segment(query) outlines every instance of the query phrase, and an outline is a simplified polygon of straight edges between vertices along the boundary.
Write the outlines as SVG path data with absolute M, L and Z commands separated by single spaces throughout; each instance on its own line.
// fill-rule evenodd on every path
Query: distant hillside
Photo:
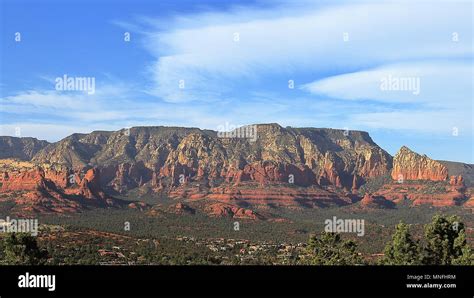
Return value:
M 29 160 L 39 151 L 47 146 L 49 142 L 43 140 L 39 140 L 35 138 L 27 137 L 23 138 L 7 136 L 0 136 L 0 159 L 9 158 L 17 158 L 23 160 Z
M 135 127 L 113 131 L 96 131 L 86 134 L 75 133 L 55 143 L 50 143 L 31 138 L 0 137 L 0 146 L 4 167 L 0 176 L 0 194 L 15 204 L 16 212 L 81 212 L 91 207 L 122 208 L 125 204 L 117 196 L 129 197 L 133 199 L 152 198 L 151 201 L 131 204 L 130 208 L 147 209 L 164 197 L 175 200 L 177 204 L 172 212 L 180 213 L 198 209 L 212 216 L 230 216 L 236 218 L 259 219 L 273 217 L 268 214 L 272 208 L 315 208 L 356 204 L 361 200 L 360 208 L 385 208 L 409 200 L 415 205 L 430 204 L 437 207 L 460 206 L 471 198 L 473 190 L 465 188 L 460 180 L 448 175 L 463 175 L 466 184 L 472 185 L 474 178 L 473 165 L 444 161 L 438 162 L 402 146 L 394 158 L 373 141 L 367 132 L 320 128 L 286 128 L 274 123 L 249 126 L 226 132 L 179 127 Z M 26 166 L 26 161 L 19 162 L 11 159 L 29 160 L 30 165 Z M 359 191 L 364 186 L 364 199 Z
M 474 165 L 472 164 L 468 164 L 459 162 L 443 161 L 438 161 L 443 164 L 448 170 L 449 175 L 462 175 L 465 181 L 465 184 L 468 186 L 474 187 Z

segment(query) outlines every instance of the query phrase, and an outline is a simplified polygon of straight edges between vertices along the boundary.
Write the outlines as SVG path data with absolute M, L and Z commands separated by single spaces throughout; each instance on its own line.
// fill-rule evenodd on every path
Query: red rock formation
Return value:
M 177 204 L 173 206 L 168 210 L 176 214 L 194 214 L 196 210 L 187 205 L 183 203 L 177 203 Z
M 225 174 L 226 182 L 231 182 L 236 186 L 245 181 L 255 181 L 262 185 L 274 182 L 279 182 L 303 186 L 316 185 L 315 175 L 308 167 L 303 165 L 297 166 L 290 164 L 280 164 L 272 162 L 256 162 L 258 163 L 248 164 L 241 170 L 232 168 Z
M 3 172 L 0 178 L 1 185 L 0 192 L 6 196 L 11 198 L 19 207 L 22 211 L 49 212 L 56 212 L 60 213 L 73 212 L 78 212 L 84 209 L 82 198 L 90 201 L 90 204 L 98 206 L 109 206 L 117 204 L 118 201 L 106 194 L 103 190 L 100 183 L 99 170 L 94 168 L 88 170 L 81 180 L 80 173 L 76 173 L 72 176 L 71 171 L 65 167 L 53 167 L 47 164 L 41 167 L 25 162 L 20 163 L 16 162 L 9 162 L 1 161 L 1 167 L 7 170 Z
M 369 147 L 364 150 L 361 154 L 357 156 L 356 164 L 360 165 L 358 170 L 356 174 L 361 177 L 368 178 L 386 175 L 389 171 L 392 165 L 392 161 L 390 156 L 384 151 L 380 148 L 374 147 Z
M 442 181 L 434 183 L 434 182 L 427 183 L 426 181 L 420 181 L 417 183 L 401 183 L 393 182 L 393 183 L 384 185 L 384 186 L 372 195 L 377 196 L 382 196 L 391 201 L 397 203 L 406 199 L 411 201 L 414 206 L 425 204 L 431 205 L 437 207 L 460 205 L 464 201 L 466 196 L 464 192 L 458 189 L 449 186 L 447 182 Z
M 146 181 L 153 180 L 153 175 L 155 172 L 149 169 L 141 162 L 139 163 L 122 163 L 115 166 L 109 166 L 101 168 L 101 184 L 110 186 L 116 191 L 120 193 L 124 193 L 131 189 L 142 186 Z
M 440 207 L 455 206 L 460 204 L 464 198 L 463 194 L 455 192 L 444 194 L 432 194 L 428 195 L 424 194 L 408 194 L 408 198 L 413 201 L 413 206 L 421 205 L 423 204 L 427 204 L 431 205 L 435 207 Z
M 361 201 L 361 205 L 365 206 L 369 205 L 373 203 L 373 196 L 369 195 L 371 194 L 366 193 Z
M 279 184 L 269 184 L 262 186 L 253 182 L 242 182 L 239 187 L 230 186 L 226 187 L 215 187 L 210 189 L 205 193 L 200 193 L 197 189 L 177 190 L 170 192 L 171 198 L 176 198 L 194 200 L 199 200 L 204 199 L 226 203 L 240 202 L 253 205 L 289 207 L 307 207 L 309 208 L 336 205 L 346 205 L 352 203 L 352 199 L 348 196 L 341 196 L 322 189 L 316 188 L 289 187 Z
M 334 156 L 330 154 L 326 154 L 324 167 L 318 179 L 319 184 L 322 185 L 326 185 L 331 184 L 336 186 L 337 187 L 342 187 L 340 176 L 337 170 L 337 166 L 336 166 L 332 156 Z
M 160 169 L 160 173 L 159 176 L 162 177 L 170 177 L 172 182 L 170 186 L 179 186 L 185 184 L 189 182 L 189 178 L 195 174 L 195 173 L 194 169 L 187 166 L 188 165 L 183 165 L 179 163 L 175 163 L 177 164 L 169 164 L 164 166 Z
M 263 219 L 263 217 L 257 213 L 251 210 L 228 204 L 218 203 L 213 203 L 215 204 L 208 205 L 205 210 L 210 216 L 223 217 L 231 217 L 237 219 L 253 219 L 251 220 L 259 219 Z
M 23 168 L 13 169 L 9 172 L 4 172 L 1 182 L 2 186 L 0 192 L 6 196 L 11 195 L 11 198 L 17 205 L 14 210 L 21 210 L 21 212 L 56 212 L 60 213 L 69 212 L 77 212 L 82 209 L 80 204 L 69 199 L 67 195 L 62 191 L 61 186 L 67 185 L 67 173 L 61 173 L 54 169 L 48 168 L 44 170 L 40 167 L 32 167 L 28 166 Z
M 376 196 L 366 193 L 363 198 L 360 202 L 361 206 L 368 208 L 390 208 L 394 207 L 394 203 L 386 199 L 382 196 Z
M 446 167 L 439 162 L 436 161 L 429 158 L 425 155 L 422 156 L 403 146 L 395 156 L 393 160 L 393 167 L 391 175 L 393 180 L 422 180 L 443 181 L 448 178 L 448 171 Z
M 471 196 L 464 204 L 463 206 L 469 208 L 474 208 L 474 196 Z
M 463 192 L 466 188 L 463 177 L 460 175 L 456 176 L 451 176 L 450 179 L 449 184 L 451 185 L 451 189 L 452 191 L 456 191 Z
M 451 176 L 450 179 L 450 185 L 454 186 L 465 187 L 463 178 L 460 174 L 459 176 Z
M 292 208 L 353 204 L 357 200 L 360 187 L 371 178 L 387 175 L 391 171 L 392 179 L 415 180 L 410 186 L 395 183 L 383 186 L 380 191 L 373 191 L 372 197 L 362 199 L 362 204 L 384 203 L 383 199 L 398 202 L 408 199 L 416 203 L 444 205 L 458 204 L 470 194 L 464 185 L 463 178 L 456 176 L 447 181 L 447 170 L 442 164 L 402 147 L 392 163 L 392 157 L 371 140 L 366 132 L 308 128 L 284 128 L 275 123 L 256 126 L 258 137 L 252 142 L 242 139 L 216 137 L 215 132 L 184 128 L 148 127 L 133 128 L 125 138 L 122 132 L 96 132 L 89 134 L 75 134 L 57 143 L 49 145 L 34 155 L 33 159 L 40 167 L 19 171 L 3 170 L 0 179 L 2 192 L 24 191 L 30 193 L 31 199 L 39 201 L 53 197 L 76 200 L 90 204 L 96 203 L 107 207 L 113 200 L 105 190 L 111 190 L 110 194 L 118 193 L 125 194 L 135 188 L 133 195 L 149 194 L 168 197 L 200 206 L 217 202 L 234 206 L 240 203 L 254 205 L 258 208 L 272 208 L 277 205 Z M 428 189 L 421 183 L 426 180 L 444 182 Z M 50 160 L 70 168 L 42 166 Z M 142 208 L 136 204 L 131 204 L 130 208 Z M 41 192 L 49 193 L 47 198 L 41 196 Z M 171 209 L 185 210 L 178 205 Z M 92 168 L 85 173 L 79 170 Z
M 362 178 L 361 178 L 357 175 L 353 175 L 352 184 L 351 190 L 354 192 L 355 191 L 359 189 L 359 188 L 362 184 L 363 183 Z
M 26 191 L 35 190 L 39 189 L 44 183 L 44 172 L 38 169 L 33 169 L 33 170 L 21 172 L 4 173 L 2 181 L 2 192 L 13 191 L 18 191 L 22 190 Z
M 104 200 L 112 198 L 104 193 L 100 184 L 99 169 L 93 168 L 87 171 L 84 177 L 79 185 L 79 189 L 76 193 L 88 199 L 95 199 Z
M 147 210 L 149 208 L 148 204 L 147 204 L 143 202 L 133 202 L 127 205 L 131 209 L 136 209 L 142 211 Z

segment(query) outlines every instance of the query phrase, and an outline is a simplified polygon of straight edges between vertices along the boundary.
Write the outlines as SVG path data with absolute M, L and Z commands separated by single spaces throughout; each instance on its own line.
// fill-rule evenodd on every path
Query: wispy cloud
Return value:
M 294 5 L 290 2 L 275 8 L 271 11 L 254 9 L 239 9 L 223 13 L 207 13 L 188 16 L 184 19 L 172 20 L 164 30 L 158 20 L 157 31 L 147 35 L 147 49 L 158 59 L 151 66 L 155 83 L 153 93 L 170 101 L 202 100 L 222 97 L 240 86 L 234 82 L 251 82 L 270 75 L 292 76 L 311 72 L 320 78 L 323 73 L 338 71 L 343 73 L 400 61 L 472 56 L 470 16 L 470 2 L 458 2 L 454 5 L 448 2 L 403 1 L 369 2 L 355 3 L 322 7 L 316 2 L 305 2 Z M 179 90 L 178 80 L 184 80 L 190 89 Z M 452 42 L 453 31 L 458 35 L 458 42 Z M 347 41 L 343 40 L 347 33 Z
M 426 61 L 420 62 L 389 65 L 368 70 L 329 77 L 302 86 L 303 89 L 312 93 L 352 101 L 372 101 L 382 103 L 397 104 L 388 111 L 382 112 L 368 109 L 362 113 L 351 116 L 352 122 L 372 128 L 381 128 L 400 129 L 417 131 L 436 132 L 443 134 L 450 133 L 453 127 L 457 128 L 467 134 L 472 134 L 472 64 L 468 61 Z M 404 91 L 401 87 L 408 87 Z

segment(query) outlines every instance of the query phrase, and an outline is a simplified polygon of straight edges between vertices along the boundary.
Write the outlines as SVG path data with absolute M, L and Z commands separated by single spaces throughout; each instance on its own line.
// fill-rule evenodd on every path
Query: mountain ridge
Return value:
M 10 151 L 2 152 L 4 158 L 25 158 L 40 169 L 28 169 L 4 170 L 2 181 L 2 193 L 10 194 L 11 180 L 40 188 L 51 183 L 57 185 L 61 193 L 85 197 L 99 201 L 110 198 L 108 206 L 119 205 L 113 203 L 113 196 L 126 196 L 131 193 L 148 194 L 158 197 L 165 196 L 189 205 L 207 201 L 205 209 L 218 214 L 246 214 L 253 218 L 262 218 L 257 212 L 229 208 L 229 204 L 239 206 L 250 206 L 256 210 L 270 206 L 294 208 L 312 208 L 330 205 L 352 205 L 364 198 L 362 207 L 370 208 L 379 205 L 396 206 L 390 202 L 402 200 L 397 190 L 403 181 L 419 181 L 402 197 L 421 204 L 446 205 L 459 205 L 470 198 L 471 191 L 462 175 L 450 176 L 447 166 L 424 155 L 419 155 L 403 145 L 394 158 L 375 143 L 367 132 L 321 128 L 303 128 L 283 127 L 274 123 L 257 125 L 225 134 L 216 131 L 191 128 L 156 126 L 134 127 L 113 131 L 95 131 L 88 134 L 73 134 L 55 143 L 37 142 L 29 138 L 26 147 L 21 140 L 0 138 L 9 144 Z M 360 193 L 361 187 L 380 177 L 391 177 L 391 181 L 372 191 L 370 195 Z M 48 164 L 58 164 L 66 168 L 53 175 L 41 175 Z M 425 180 L 436 184 L 437 193 L 427 189 Z M 84 181 L 86 172 L 95 177 L 94 184 Z M 64 183 L 65 177 L 79 175 L 74 183 Z M 22 154 L 13 155 L 15 145 Z M 463 175 L 470 174 L 468 165 Z M 75 189 L 82 185 L 82 190 Z
M 209 129 L 203 129 L 196 127 L 165 126 L 161 125 L 159 126 L 135 126 L 127 128 L 123 128 L 118 130 L 95 130 L 88 133 L 74 133 L 54 142 L 49 141 L 40 139 L 35 137 L 24 137 L 4 136 L 0 136 L 0 148 L 2 148 L 1 146 L 5 141 L 5 139 L 9 139 L 24 140 L 30 139 L 39 142 L 43 143 L 47 146 L 53 144 L 63 141 L 76 135 L 80 135 L 84 136 L 101 133 L 104 134 L 111 134 L 115 132 L 124 131 L 131 129 L 147 129 L 154 128 L 177 129 L 186 129 L 199 130 L 204 132 L 208 132 L 212 133 L 217 134 L 218 131 Z M 323 127 L 298 127 L 288 126 L 284 127 L 276 123 L 262 123 L 258 124 L 250 124 L 253 125 L 277 125 L 283 128 L 288 129 L 305 130 L 303 129 L 322 130 L 345 132 L 360 133 L 367 134 L 371 138 L 369 132 L 361 130 L 348 130 L 335 128 Z M 450 163 L 466 164 L 467 165 L 474 166 L 474 164 L 466 162 L 461 161 L 447 160 L 437 160 L 435 161 Z M 0 155 L 0 158 L 9 158 L 13 156 L 7 155 Z M 403 145 L 400 147 L 408 147 L 408 145 Z M 387 152 L 389 155 L 394 156 Z M 27 160 L 26 158 L 21 160 Z

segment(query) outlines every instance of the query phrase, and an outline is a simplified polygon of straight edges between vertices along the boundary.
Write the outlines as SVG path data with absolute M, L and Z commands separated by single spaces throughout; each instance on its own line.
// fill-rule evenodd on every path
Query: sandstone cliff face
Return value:
M 72 193 L 78 194 L 87 199 L 92 200 L 106 200 L 112 198 L 106 194 L 102 189 L 100 182 L 99 172 L 96 168 L 92 168 L 87 171 L 84 177 L 79 184 L 79 187 L 77 191 L 72 191 Z
M 231 217 L 235 219 L 252 219 L 252 220 L 264 218 L 259 214 L 251 210 L 243 208 L 238 207 L 233 205 L 220 203 L 215 203 L 206 207 L 205 211 L 211 216 L 220 217 Z
M 255 134 L 248 139 L 241 137 L 226 138 L 214 131 L 191 128 L 163 127 L 136 127 L 113 132 L 96 131 L 89 134 L 74 134 L 56 143 L 35 145 L 31 150 L 23 149 L 25 159 L 31 156 L 31 163 L 0 169 L 1 192 L 9 194 L 18 191 L 25 192 L 21 200 L 26 203 L 28 195 L 35 206 L 48 206 L 54 199 L 58 207 L 54 210 L 65 210 L 70 202 L 78 211 L 84 205 L 113 206 L 119 203 L 112 196 L 119 194 L 127 195 L 130 190 L 138 190 L 138 196 L 145 193 L 172 198 L 179 201 L 170 212 L 183 213 L 192 213 L 183 202 L 204 203 L 206 212 L 234 217 L 259 218 L 248 211 L 240 210 L 240 205 L 262 208 L 284 207 L 289 208 L 309 208 L 351 204 L 361 199 L 357 191 L 370 179 L 390 175 L 395 180 L 374 193 L 363 198 L 360 205 L 364 207 L 389 207 L 404 200 L 410 200 L 415 204 L 430 204 L 438 206 L 460 205 L 465 199 L 466 191 L 465 179 L 459 175 L 453 176 L 448 180 L 448 170 L 440 163 L 402 147 L 393 160 L 391 156 L 373 142 L 366 132 L 311 128 L 284 128 L 277 124 L 261 124 L 254 127 Z M 428 190 L 423 183 L 437 181 L 445 183 Z M 128 207 L 143 210 L 149 207 L 132 202 Z M 399 177 L 403 181 L 418 181 L 419 185 L 398 184 Z M 31 142 L 15 140 L 16 144 Z
M 376 191 L 373 195 L 378 197 L 382 197 L 395 203 L 399 203 L 406 200 L 411 203 L 412 206 L 425 205 L 431 205 L 435 207 L 457 206 L 464 204 L 468 196 L 464 187 L 454 186 L 447 181 L 408 180 L 400 183 L 396 181 L 386 184 L 380 189 Z M 453 181 L 455 180 L 453 176 Z
M 62 164 L 74 169 L 81 169 L 88 165 L 92 164 L 91 159 L 106 145 L 107 137 L 111 134 L 108 132 L 93 132 L 89 134 L 74 134 L 58 142 L 50 144 L 45 147 L 33 156 L 32 161 L 38 163 L 45 163 Z
M 113 198 L 104 192 L 101 185 L 98 170 L 94 168 L 87 171 L 83 178 L 81 175 L 62 165 L 40 164 L 35 164 L 28 162 L 21 162 L 14 160 L 0 160 L 0 169 L 2 174 L 0 177 L 0 192 L 3 198 L 14 201 L 17 205 L 16 210 L 21 213 L 30 211 L 63 213 L 70 212 L 79 212 L 92 206 L 99 207 L 113 206 L 120 205 L 120 201 Z
M 123 192 L 149 182 L 159 187 L 176 187 L 184 181 L 197 180 L 205 180 L 212 185 L 228 182 L 238 184 L 242 181 L 256 181 L 261 184 L 276 181 L 293 183 L 300 186 L 319 185 L 331 185 L 348 189 L 355 188 L 362 184 L 364 179 L 388 173 L 391 168 L 391 156 L 375 144 L 365 132 L 309 128 L 284 128 L 276 124 L 256 125 L 256 137 L 254 142 L 244 138 L 220 138 L 217 132 L 190 128 L 154 127 L 139 127 L 113 132 L 94 132 L 87 135 L 75 134 L 57 143 L 49 145 L 34 156 L 33 161 L 38 162 L 50 161 L 76 168 L 91 166 L 108 169 L 103 180 L 116 191 Z M 354 176 L 358 177 L 354 185 Z
M 68 171 L 67 167 L 59 165 L 54 166 L 47 164 L 43 165 L 39 165 L 28 162 L 24 162 L 11 159 L 7 159 L 3 160 L 0 160 L 0 168 L 1 174 L 0 178 L 1 186 L 0 188 L 1 192 L 27 190 L 36 190 L 44 186 L 48 182 L 52 183 L 60 187 L 66 187 L 68 183 Z
M 422 180 L 443 181 L 448 178 L 448 171 L 446 167 L 439 162 L 431 159 L 424 155 L 420 155 L 403 146 L 395 156 L 393 160 L 393 168 L 391 174 L 393 180 Z
M 273 187 L 265 188 L 249 188 L 221 187 L 213 188 L 203 197 L 213 201 L 230 202 L 238 202 L 256 206 L 287 207 L 305 207 L 309 208 L 318 207 L 347 205 L 351 203 L 350 197 L 338 195 L 331 192 L 320 189 L 308 188 L 292 188 L 273 185 Z M 199 195 L 194 197 L 200 199 Z M 191 199 L 194 196 L 189 196 Z

